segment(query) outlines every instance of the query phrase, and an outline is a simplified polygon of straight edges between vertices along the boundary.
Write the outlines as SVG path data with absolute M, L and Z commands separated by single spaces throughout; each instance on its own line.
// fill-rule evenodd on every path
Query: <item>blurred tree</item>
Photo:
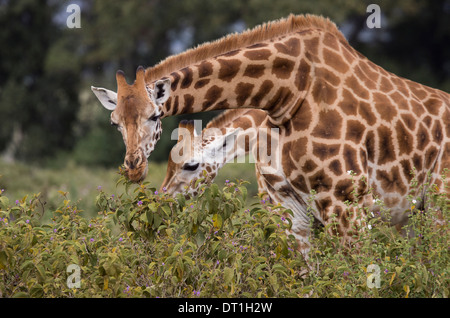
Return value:
M 0 8 L 0 116 L 2 122 L 0 129 L 0 148 L 5 159 L 12 160 L 16 158 L 34 161 L 46 156 L 50 156 L 60 149 L 69 149 L 73 142 L 71 129 L 78 106 L 77 96 L 80 71 L 77 67 L 77 57 L 71 43 L 65 40 L 62 36 L 63 31 L 54 23 L 53 18 L 59 7 L 46 1 L 16 0 L 18 1 L 1 1 Z

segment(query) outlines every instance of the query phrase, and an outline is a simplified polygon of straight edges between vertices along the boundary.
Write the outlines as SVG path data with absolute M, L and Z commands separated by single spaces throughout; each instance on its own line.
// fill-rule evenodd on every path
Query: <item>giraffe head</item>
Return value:
M 111 111 L 111 125 L 115 126 L 122 134 L 126 149 L 124 164 L 126 176 L 132 181 L 137 182 L 141 181 L 146 177 L 148 165 L 147 159 L 150 155 L 160 137 L 162 131 L 161 118 L 161 109 L 165 101 L 169 98 L 170 90 L 170 80 L 166 79 L 160 80 L 151 85 L 146 85 L 145 80 L 145 69 L 141 66 L 137 69 L 135 82 L 131 85 L 128 84 L 122 71 L 118 70 L 116 74 L 117 86 L 117 93 L 103 88 L 90 87 L 105 108 Z
M 212 181 L 221 167 L 235 155 L 235 148 L 233 140 L 239 129 L 233 129 L 224 134 L 218 129 L 204 129 L 201 135 L 197 135 L 193 121 L 183 121 L 179 123 L 178 134 L 178 142 L 172 149 L 169 155 L 166 176 L 160 189 L 170 194 L 184 192 L 185 188 L 190 195 L 196 195 L 201 184 Z M 196 180 L 204 178 L 204 182 L 198 183 L 195 187 Z M 203 172 L 206 171 L 206 179 Z M 231 144 L 231 148 L 227 146 Z

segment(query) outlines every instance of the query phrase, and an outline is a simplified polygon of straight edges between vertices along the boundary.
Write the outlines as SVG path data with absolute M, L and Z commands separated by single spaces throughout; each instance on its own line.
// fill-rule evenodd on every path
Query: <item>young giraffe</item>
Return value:
M 382 199 L 391 210 L 393 223 L 401 223 L 407 220 L 405 213 L 410 207 L 405 195 L 423 196 L 427 173 L 431 174 L 430 183 L 449 193 L 440 180 L 440 174 L 450 167 L 450 94 L 399 77 L 374 64 L 351 47 L 333 23 L 321 17 L 308 16 L 291 16 L 286 19 L 266 24 L 241 34 L 233 35 L 168 58 L 156 66 L 145 70 L 139 67 L 134 85 L 127 85 L 122 72 L 117 72 L 118 93 L 99 88 L 92 88 L 104 106 L 112 110 L 111 121 L 121 129 L 127 149 L 124 165 L 131 180 L 140 181 L 146 176 L 147 159 L 161 133 L 160 118 L 179 114 L 231 108 L 256 108 L 265 110 L 269 116 L 268 125 L 279 128 L 282 149 L 281 170 L 275 175 L 265 174 L 265 179 L 280 193 L 301 197 L 297 202 L 306 202 L 311 190 L 317 192 L 313 203 L 314 215 L 322 224 L 329 224 L 337 216 L 337 231 L 344 239 L 352 237 L 352 225 L 359 223 L 353 206 L 347 207 L 346 201 L 357 201 L 362 206 L 376 211 L 373 194 Z M 309 224 L 305 203 L 295 216 L 303 225 L 299 235 L 308 238 Z M 418 187 L 410 189 L 411 169 L 416 169 Z M 358 192 L 354 195 L 354 178 L 358 181 Z M 287 184 L 278 188 L 279 183 Z M 354 176 L 347 174 L 351 170 Z
M 258 134 L 258 128 L 264 127 L 267 119 L 266 112 L 254 109 L 237 109 L 225 111 L 210 121 L 200 135 L 196 134 L 193 121 L 181 121 L 179 125 L 178 141 L 169 154 L 166 176 L 159 190 L 172 194 L 183 192 L 187 186 L 188 194 L 198 195 L 198 186 L 194 187 L 195 181 L 203 177 L 203 170 L 207 173 L 204 183 L 212 182 L 221 168 L 228 162 L 238 157 L 246 155 L 252 152 L 256 159 L 258 154 L 255 146 Z M 268 192 L 264 179 L 259 172 L 261 163 L 257 161 L 255 168 L 259 192 Z M 230 144 L 227 138 L 236 136 L 235 142 Z M 210 135 L 212 129 L 218 129 L 218 134 Z

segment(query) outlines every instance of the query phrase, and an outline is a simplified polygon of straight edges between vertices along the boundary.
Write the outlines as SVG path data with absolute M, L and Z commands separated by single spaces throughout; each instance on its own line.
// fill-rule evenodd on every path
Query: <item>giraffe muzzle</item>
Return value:
M 146 158 L 143 156 L 142 151 L 138 153 L 130 154 L 126 155 L 124 162 L 125 172 L 128 179 L 134 182 L 139 182 L 145 179 L 147 173 L 148 165 Z
M 134 170 L 139 165 L 142 160 L 140 157 L 135 157 L 137 158 L 126 158 L 124 163 L 126 168 L 132 170 Z

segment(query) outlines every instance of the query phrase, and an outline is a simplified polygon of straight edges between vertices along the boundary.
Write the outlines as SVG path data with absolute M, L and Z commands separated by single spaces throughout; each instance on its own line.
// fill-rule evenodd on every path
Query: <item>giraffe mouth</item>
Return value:
M 146 178 L 148 171 L 148 162 L 147 160 L 143 160 L 141 164 L 133 169 L 126 169 L 125 172 L 126 177 L 131 181 L 137 183 L 141 182 Z

